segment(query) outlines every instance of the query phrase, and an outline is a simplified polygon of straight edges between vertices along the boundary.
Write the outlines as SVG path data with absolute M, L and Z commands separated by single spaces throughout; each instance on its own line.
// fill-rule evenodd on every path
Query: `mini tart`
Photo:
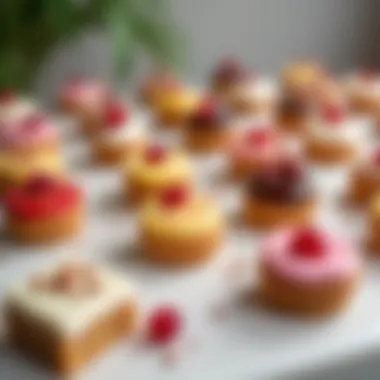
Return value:
M 259 268 L 260 268 L 259 293 L 262 300 L 266 305 L 279 311 L 307 317 L 328 317 L 341 312 L 349 306 L 358 287 L 362 269 L 361 261 L 358 254 L 346 241 L 324 232 L 311 228 L 288 230 L 276 232 L 266 242 L 263 247 Z
M 276 93 L 274 86 L 263 79 L 257 79 L 255 78 L 237 85 L 231 90 L 231 94 L 228 102 L 235 113 L 242 116 L 267 114 L 272 110 L 275 103 Z
M 181 86 L 175 86 L 172 88 L 167 88 L 159 94 L 157 95 L 155 105 L 155 113 L 158 123 L 165 127 L 172 128 L 178 128 L 184 125 L 189 116 L 194 112 L 200 100 L 199 94 L 194 90 L 185 88 Z
M 305 97 L 294 95 L 285 94 L 282 98 L 279 99 L 275 112 L 275 121 L 278 128 L 282 132 L 293 134 L 302 134 L 306 132 L 313 116 L 313 112 L 309 102 Z
M 121 102 L 117 101 L 109 104 L 105 112 L 102 127 L 96 136 L 93 141 L 93 154 L 96 161 L 105 164 L 119 164 L 127 160 L 129 156 L 137 150 L 142 149 L 145 139 L 146 132 L 144 126 L 137 122 L 136 118 L 131 115 L 126 105 Z
M 378 195 L 371 200 L 368 214 L 367 229 L 367 247 L 371 253 L 377 256 L 380 256 L 380 232 L 379 234 L 380 228 L 380 196 Z
M 238 134 L 231 143 L 228 153 L 230 164 L 230 169 L 232 177 L 238 179 L 247 179 L 252 174 L 263 170 L 274 163 L 278 161 L 284 150 L 282 140 L 272 128 L 263 126 L 265 127 L 255 127 Z
M 306 137 L 305 144 L 305 155 L 312 161 L 324 164 L 341 164 L 353 161 L 357 158 L 360 152 L 360 146 L 363 136 L 363 131 L 350 121 L 344 111 L 338 107 L 333 107 L 324 109 L 322 117 L 322 121 L 315 123 L 310 129 Z
M 160 192 L 165 188 L 174 184 L 182 184 L 191 186 L 193 182 L 193 168 L 189 158 L 183 153 L 179 151 L 173 151 L 157 145 L 152 145 L 146 147 L 130 157 L 125 167 L 124 174 L 124 181 L 125 195 L 128 201 L 132 203 L 139 203 L 145 200 L 151 196 Z
M 0 91 L 0 125 L 8 125 L 16 123 L 31 115 L 36 113 L 38 111 L 37 106 L 33 101 L 25 97 L 23 97 L 11 91 Z
M 369 160 L 358 165 L 353 171 L 350 178 L 349 189 L 348 196 L 349 194 L 349 200 L 355 204 L 364 205 L 368 204 L 373 198 L 377 193 L 380 193 L 380 151 L 376 150 L 373 155 Z
M 206 99 L 199 106 L 189 119 L 186 128 L 186 145 L 192 150 L 198 152 L 218 152 L 225 151 L 229 144 L 233 135 L 232 126 L 232 119 L 223 105 L 219 102 L 214 100 Z
M 364 69 L 350 76 L 347 80 L 345 86 L 350 105 L 352 110 L 360 114 L 367 114 L 371 115 L 375 112 L 380 100 L 380 74 L 371 70 Z
M 83 78 L 75 78 L 68 83 L 63 89 L 59 96 L 59 104 L 61 109 L 68 114 L 78 119 L 81 125 L 83 132 L 87 135 L 93 135 L 98 129 L 100 127 L 105 106 L 107 105 L 110 94 L 106 85 L 100 82 Z
M 127 338 L 131 337 L 137 329 L 140 320 L 139 301 L 133 286 L 123 277 L 103 267 L 96 267 L 84 262 L 63 262 L 45 269 L 29 278 L 12 286 L 6 297 L 4 306 L 5 312 L 4 321 L 7 328 L 7 337 L 11 345 L 60 375 L 74 375 L 107 352 L 110 347 Z
M 64 178 L 66 175 L 66 169 L 61 156 L 56 154 L 37 154 L 30 156 L 19 155 L 7 152 L 0 152 L 0 196 L 10 187 L 19 185 L 36 175 L 44 174 L 56 178 Z
M 12 237 L 16 240 L 25 243 L 51 243 L 73 237 L 79 234 L 83 227 L 84 221 L 84 198 L 80 189 L 63 179 L 59 180 L 48 177 L 39 176 L 32 178 L 21 185 L 8 189 L 4 197 L 4 203 L 6 214 L 6 227 Z
M 293 94 L 302 96 L 307 95 L 313 90 L 315 86 L 325 75 L 325 71 L 319 63 L 315 62 L 297 62 L 299 63 L 294 63 L 286 68 L 285 69 L 282 75 L 282 82 L 285 92 Z
M 16 122 L 3 125 L 3 128 L 0 132 L 0 150 L 14 154 L 24 156 L 25 158 L 37 155 L 46 155 L 59 154 L 59 149 L 60 145 L 58 132 L 55 126 L 47 117 L 39 114 L 31 114 L 23 119 Z
M 318 207 L 318 199 L 315 193 L 306 169 L 299 164 L 288 159 L 281 161 L 269 168 L 252 175 L 248 183 L 245 200 L 244 213 L 244 217 L 247 224 L 251 226 L 265 229 L 273 227 L 294 225 L 298 226 L 308 224 L 314 221 Z
M 225 233 L 224 219 L 221 212 L 211 199 L 194 194 L 185 186 L 173 186 L 163 190 L 160 194 L 147 202 L 142 210 L 140 223 L 141 231 L 141 242 L 144 252 L 150 260 L 161 264 L 173 266 L 188 266 L 203 263 L 215 255 L 222 244 Z
M 217 96 L 225 97 L 229 98 L 233 91 L 235 91 L 236 86 L 240 85 L 246 82 L 249 76 L 249 74 L 245 67 L 238 61 L 234 59 L 226 59 L 221 62 L 217 66 L 212 74 L 211 81 L 211 88 L 213 93 Z

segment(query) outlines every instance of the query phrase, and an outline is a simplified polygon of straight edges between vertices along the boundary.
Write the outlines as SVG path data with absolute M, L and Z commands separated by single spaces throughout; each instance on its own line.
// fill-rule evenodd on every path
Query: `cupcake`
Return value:
M 313 188 L 309 174 L 306 169 L 300 162 L 287 158 L 280 161 L 270 167 L 252 175 L 247 185 L 244 213 L 245 219 L 248 225 L 260 228 L 271 228 L 279 226 L 298 225 L 304 225 L 310 223 L 315 219 L 318 208 L 318 198 Z
M 65 180 L 44 176 L 36 176 L 18 186 L 14 186 L 8 189 L 4 197 L 5 217 L 6 227 L 11 237 L 18 241 L 25 243 L 51 243 L 76 236 L 81 232 L 84 222 L 84 198 L 81 190 L 71 183 Z
M 46 116 L 39 114 L 31 114 L 13 123 L 3 124 L 3 128 L 0 132 L 0 151 L 7 152 L 17 155 L 24 156 L 25 160 L 34 155 L 44 155 L 59 154 L 59 135 L 55 125 Z
M 159 145 L 150 145 L 131 156 L 126 164 L 124 172 L 124 181 L 125 193 L 128 200 L 133 203 L 138 203 L 159 192 L 163 189 L 173 184 L 183 184 L 191 187 L 193 180 L 193 168 L 189 159 L 183 152 L 179 151 L 171 150 Z
M 233 88 L 231 89 L 231 93 L 228 102 L 232 110 L 238 115 L 246 116 L 264 115 L 268 114 L 272 110 L 275 103 L 276 95 L 276 91 L 275 86 L 262 78 L 253 78 L 238 84 Z
M 341 164 L 349 162 L 357 158 L 360 151 L 361 144 L 363 137 L 363 132 L 353 121 L 349 119 L 347 113 L 342 107 L 326 107 L 322 112 L 320 119 L 313 124 L 307 134 L 305 144 L 305 152 L 308 158 L 315 162 L 327 164 Z
M 380 150 L 376 149 L 372 154 L 370 158 L 358 164 L 354 169 L 350 177 L 348 195 L 349 193 L 349 200 L 353 202 L 354 204 L 365 205 L 369 203 L 377 193 L 380 193 Z
M 171 85 L 168 85 L 156 96 L 154 112 L 157 120 L 160 125 L 170 128 L 177 128 L 183 126 L 186 121 L 196 108 L 200 100 L 198 92 L 193 89 L 187 88 L 179 84 L 175 84 Z
M 375 111 L 380 101 L 380 74 L 377 72 L 370 69 L 364 69 L 359 71 L 348 77 L 345 87 L 351 108 L 353 111 L 361 114 L 368 114 L 372 115 Z
M 282 75 L 282 84 L 284 89 L 287 93 L 299 95 L 304 96 L 309 96 L 310 92 L 312 92 L 319 81 L 323 78 L 325 74 L 325 70 L 319 63 L 311 61 L 307 61 L 301 62 L 294 63 L 287 67 L 285 69 Z
M 196 194 L 186 185 L 174 185 L 164 189 L 156 196 L 152 198 L 145 204 L 141 214 L 140 226 L 141 230 L 141 241 L 142 247 L 148 259 L 165 265 L 176 266 L 188 266 L 203 263 L 215 255 L 222 244 L 225 234 L 225 226 L 222 213 L 212 199 L 207 197 Z
M 38 111 L 36 103 L 29 99 L 21 96 L 11 91 L 0 91 L 0 127 L 4 125 L 12 125 L 29 116 L 36 113 Z
M 265 304 L 279 311 L 307 317 L 328 317 L 344 311 L 350 304 L 357 290 L 362 270 L 361 260 L 354 248 L 347 243 L 345 239 L 341 239 L 326 231 L 322 231 L 315 228 L 308 227 L 300 229 L 291 229 L 274 233 L 264 244 L 260 261 L 259 290 L 260 297 Z
M 232 177 L 239 179 L 246 179 L 252 174 L 263 170 L 279 160 L 284 151 L 283 142 L 273 128 L 264 126 L 258 126 L 242 132 L 236 136 L 228 150 L 228 155 Z
M 275 110 L 275 122 L 280 131 L 293 134 L 303 134 L 308 128 L 313 116 L 313 110 L 309 101 L 302 96 L 285 94 L 279 100 Z
M 202 152 L 213 152 L 224 151 L 227 147 L 233 135 L 232 126 L 232 117 L 222 104 L 222 103 L 213 99 L 205 99 L 190 117 L 186 126 L 186 141 L 188 147 L 192 150 Z
M 326 75 L 316 84 L 312 94 L 312 101 L 316 108 L 321 109 L 332 106 L 343 107 L 348 107 L 348 100 L 345 92 L 343 87 L 339 81 L 331 75 Z
M 93 152 L 95 159 L 99 162 L 107 164 L 118 164 L 124 162 L 136 149 L 140 149 L 144 143 L 146 133 L 145 126 L 141 125 L 125 104 L 119 101 L 115 101 L 108 104 L 103 118 L 103 122 L 99 131 L 93 141 Z
M 104 110 L 109 98 L 109 91 L 107 87 L 104 83 L 94 80 L 85 79 L 80 77 L 72 80 L 64 87 L 59 96 L 59 104 L 61 109 L 68 114 L 78 119 L 78 120 L 83 128 L 84 133 L 91 135 L 99 128 Z
M 212 91 L 215 95 L 225 97 L 225 96 L 230 97 L 229 96 L 236 87 L 238 85 L 244 84 L 249 76 L 248 70 L 237 60 L 233 59 L 225 59 L 219 63 L 212 74 L 211 81 L 211 87 Z

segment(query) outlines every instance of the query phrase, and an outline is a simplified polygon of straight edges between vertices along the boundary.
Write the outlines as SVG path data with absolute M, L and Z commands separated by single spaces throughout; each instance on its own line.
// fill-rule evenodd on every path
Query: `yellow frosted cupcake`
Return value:
M 175 184 L 184 184 L 190 186 L 193 182 L 193 169 L 189 159 L 183 152 L 170 150 L 158 145 L 151 145 L 133 155 L 125 166 L 124 179 L 125 192 L 127 199 L 133 203 L 138 203 L 153 194 L 158 193 L 168 186 Z
M 222 213 L 212 199 L 195 193 L 189 187 L 182 185 L 168 187 L 146 203 L 140 215 L 141 237 L 141 242 L 144 252 L 150 260 L 166 265 L 181 266 L 188 266 L 206 262 L 216 254 L 223 241 L 225 233 L 225 223 Z

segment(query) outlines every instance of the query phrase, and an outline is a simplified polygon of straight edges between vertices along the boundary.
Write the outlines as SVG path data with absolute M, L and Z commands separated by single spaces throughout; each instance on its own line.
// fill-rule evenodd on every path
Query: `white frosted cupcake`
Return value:
M 146 127 L 138 117 L 137 115 L 133 115 L 124 102 L 118 100 L 114 100 L 108 104 L 104 114 L 102 124 L 98 133 L 93 142 L 93 147 L 94 155 L 97 161 L 107 164 L 118 164 L 126 160 L 130 154 L 141 148 L 145 145 L 147 131 Z
M 363 130 L 350 119 L 343 108 L 331 106 L 324 109 L 319 119 L 312 124 L 307 134 L 305 145 L 306 154 L 310 160 L 321 163 L 330 164 L 339 164 L 349 162 L 357 158 L 359 154 L 364 135 Z

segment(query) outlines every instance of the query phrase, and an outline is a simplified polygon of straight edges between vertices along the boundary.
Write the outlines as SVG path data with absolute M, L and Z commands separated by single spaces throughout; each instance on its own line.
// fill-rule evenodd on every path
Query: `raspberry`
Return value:
M 318 258 L 324 255 L 326 248 L 324 239 L 320 232 L 312 228 L 308 228 L 303 230 L 298 231 L 291 242 L 291 250 L 295 255 L 306 258 Z
M 346 117 L 346 115 L 345 110 L 338 106 L 329 106 L 324 109 L 323 113 L 324 119 L 328 122 L 332 124 L 337 125 L 344 121 Z
M 152 343 L 159 344 L 167 344 L 171 342 L 177 338 L 183 326 L 183 319 L 179 312 L 175 308 L 171 306 L 163 306 L 154 310 L 148 319 L 148 324 L 147 328 L 148 338 Z
M 123 104 L 116 102 L 110 104 L 106 111 L 105 116 L 105 121 L 107 126 L 112 127 L 117 127 L 121 126 L 125 124 L 128 118 L 128 112 L 126 108 Z
M 270 135 L 266 129 L 260 129 L 258 130 L 253 130 L 248 133 L 248 140 L 252 145 L 260 147 L 264 146 L 268 143 L 270 139 Z
M 178 186 L 173 186 L 168 188 L 164 190 L 161 196 L 162 203 L 166 206 L 172 208 L 174 208 L 183 205 L 187 200 L 189 196 L 189 191 L 187 187 L 180 185 L 176 185 Z
M 163 147 L 158 145 L 154 145 L 150 147 L 149 147 L 146 152 L 146 161 L 152 164 L 157 164 L 163 161 L 167 155 L 167 150 Z

